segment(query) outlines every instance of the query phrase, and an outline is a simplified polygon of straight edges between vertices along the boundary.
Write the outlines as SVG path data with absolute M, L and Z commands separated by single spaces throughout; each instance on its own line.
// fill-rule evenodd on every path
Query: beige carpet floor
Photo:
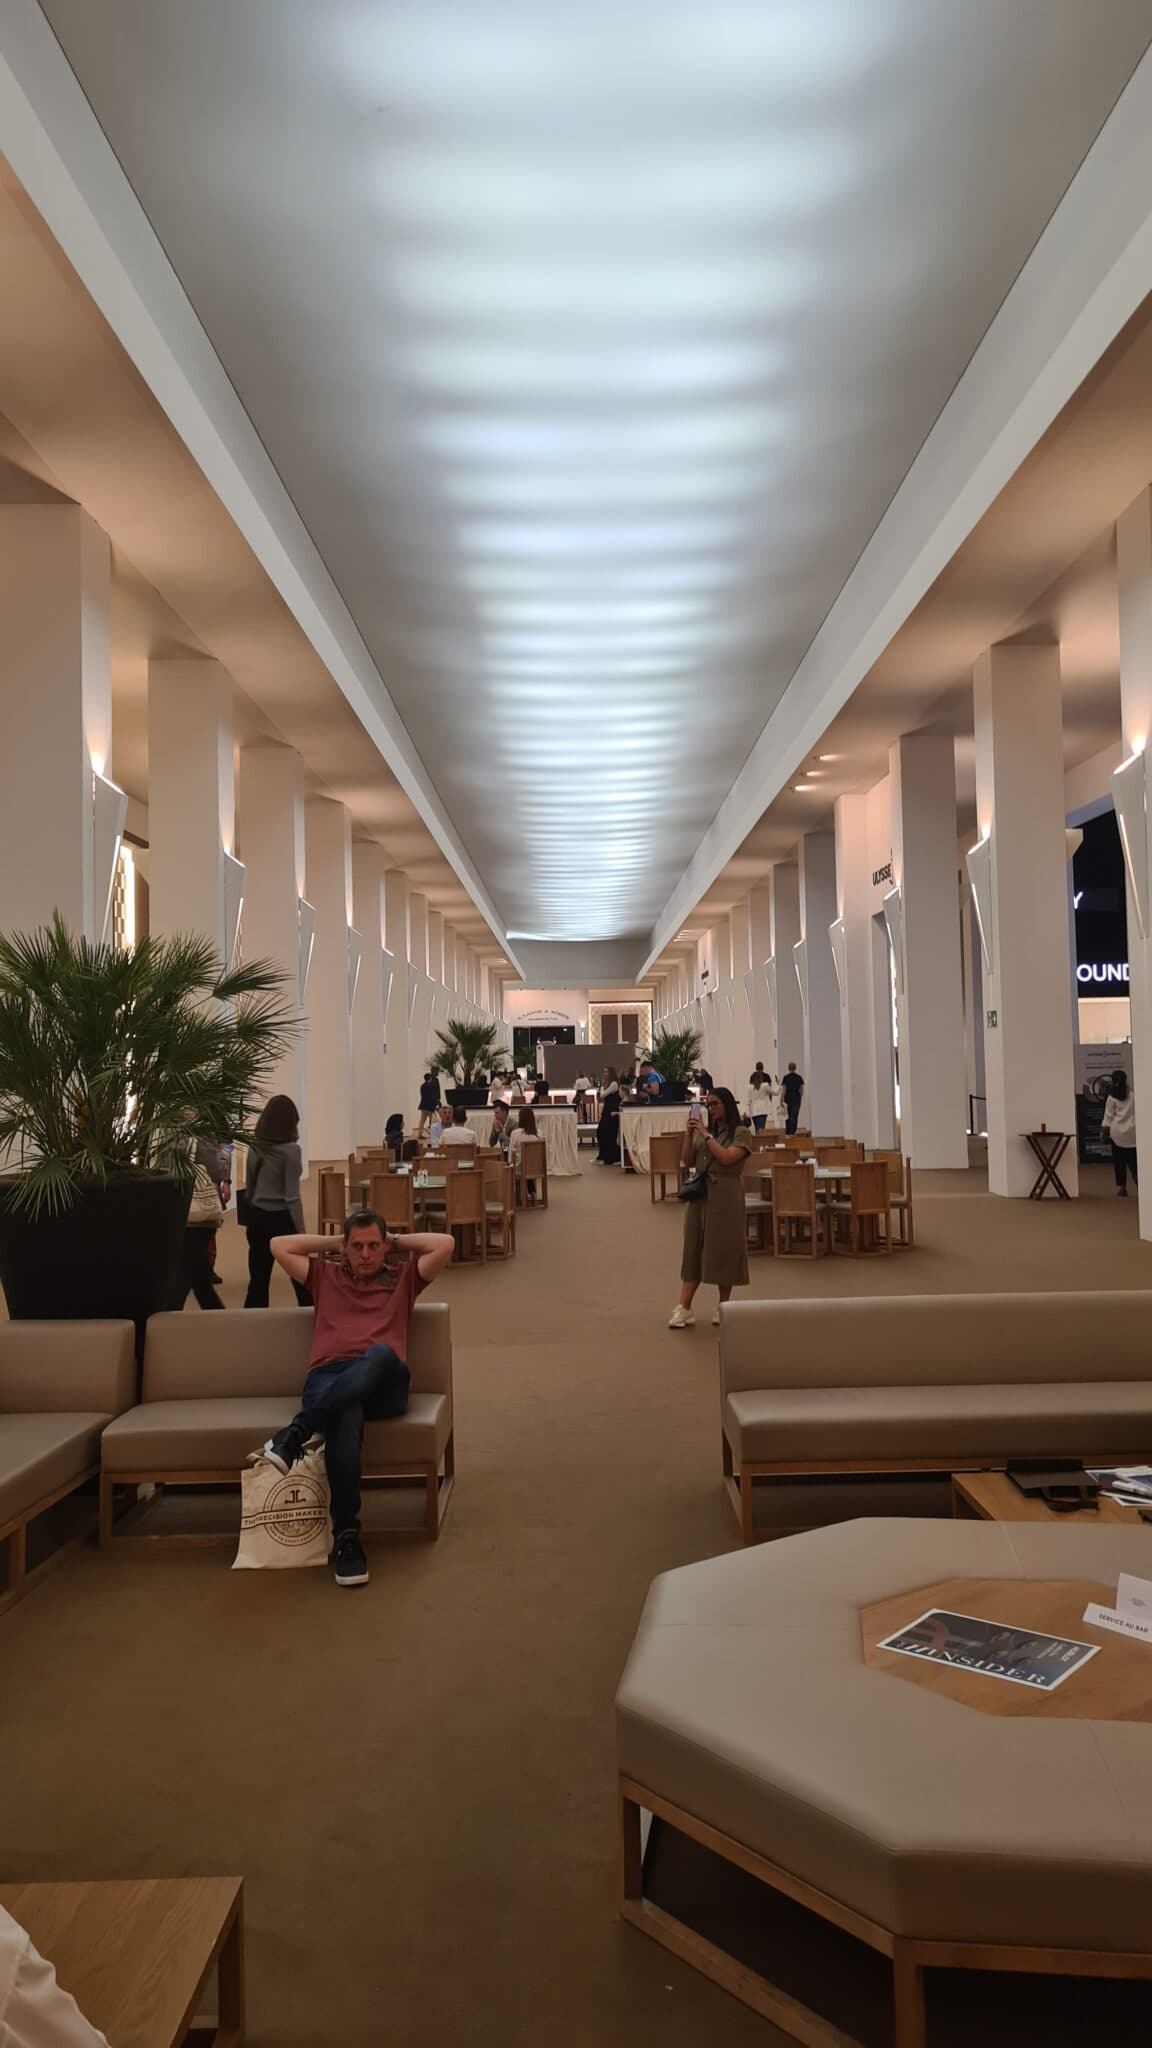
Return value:
M 125 1562 L 82 1553 L 0 1621 L 0 1873 L 5 1879 L 240 1871 L 246 1879 L 251 2048 L 425 2048 L 453 2042 L 484 2048 L 690 2048 L 765 2048 L 774 2030 L 615 1919 L 612 1697 L 648 1586 L 658 1571 L 733 1547 L 734 1527 L 719 1484 L 715 1335 L 707 1323 L 680 1335 L 664 1327 L 677 1287 L 680 1210 L 650 1207 L 646 1182 L 589 1165 L 582 1180 L 553 1183 L 551 1210 L 523 1218 L 517 1259 L 446 1276 L 454 1326 L 459 1482 L 440 1544 L 375 1545 L 371 1586 L 341 1594 L 322 1573 L 230 1574 L 227 1550 L 170 1553 Z M 917 1252 L 880 1263 L 753 1261 L 753 1294 L 1152 1286 L 1152 1248 L 1138 1241 L 1136 1202 L 1117 1203 L 1099 1169 L 1076 1206 L 992 1201 L 978 1173 L 919 1177 Z M 242 1243 L 231 1228 L 221 1238 L 228 1300 L 239 1306 Z

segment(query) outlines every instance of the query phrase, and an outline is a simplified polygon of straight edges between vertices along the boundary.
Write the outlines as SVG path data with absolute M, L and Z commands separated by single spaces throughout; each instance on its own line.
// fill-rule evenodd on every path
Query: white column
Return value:
M 409 1010 L 409 1095 L 412 1102 L 417 1100 L 421 1080 L 426 1068 L 430 1050 L 430 1006 L 427 987 L 427 898 L 410 887 L 408 901 L 409 959 L 414 972 L 414 991 Z
M 991 839 L 991 962 L 984 987 L 989 1189 L 1001 1195 L 1026 1196 L 1039 1170 L 1022 1134 L 1042 1128 L 1075 1132 L 1075 1097 L 1069 991 L 1071 973 L 1066 902 L 1064 783 L 1059 652 L 1057 647 L 995 645 L 979 659 L 974 674 L 978 825 Z M 1061 1176 L 1070 1194 L 1078 1192 L 1075 1140 L 1064 1154 Z
M 235 794 L 232 681 L 215 660 L 167 659 L 148 663 L 148 752 L 149 926 L 153 934 L 194 933 L 207 936 L 224 966 L 232 965 L 243 875 L 232 858 L 235 839 Z
M 808 997 L 804 1020 L 805 1094 L 801 1118 L 809 1123 L 814 1135 L 844 1133 L 844 1124 L 839 995 L 829 930 L 837 914 L 834 835 L 828 831 L 804 834 L 799 849 L 800 920 L 806 951 Z
M 443 934 L 444 930 L 442 914 L 429 907 L 427 914 L 427 948 L 428 972 L 435 983 L 442 984 L 444 977 L 444 949 Z
M 308 967 L 307 948 L 302 949 L 300 904 L 305 888 L 305 849 L 302 763 L 293 748 L 274 744 L 258 744 L 242 748 L 239 755 L 238 849 L 245 865 L 245 891 L 241 925 L 241 952 L 244 960 L 269 959 L 289 977 L 284 994 L 298 1015 L 304 1016 L 307 997 L 304 976 Z M 307 1160 L 306 1036 L 302 1030 L 280 1059 L 266 1086 L 266 1094 L 285 1093 L 296 1103 L 301 1119 L 301 1148 Z
M 776 1024 L 777 1072 L 782 1074 L 790 1063 L 795 1063 L 800 1071 L 805 1072 L 805 1026 L 799 986 L 795 970 L 794 949 L 801 936 L 798 864 L 791 862 L 775 864 L 771 872 L 772 915 L 771 920 L 771 954 L 775 962 L 776 988 Z M 807 1123 L 806 1107 L 801 1113 Z
M 1121 707 L 1124 754 L 1147 753 L 1152 736 L 1152 491 L 1146 488 L 1116 523 Z M 1140 1173 L 1140 1236 L 1152 1240 L 1152 918 L 1148 935 L 1142 935 L 1130 883 L 1126 884 L 1133 1085 L 1137 1108 L 1137 1145 Z
M 457 968 L 457 959 L 458 943 L 455 928 L 445 922 L 443 926 L 443 980 L 452 1002 L 456 999 L 458 981 Z
M 353 1084 L 349 970 L 352 891 L 350 815 L 344 804 L 329 798 L 311 798 L 305 806 L 306 838 L 306 893 L 316 915 L 315 941 L 308 990 L 308 1057 L 311 1158 L 343 1160 L 353 1147 Z
M 410 959 L 420 975 L 424 975 L 428 970 L 428 906 L 426 897 L 420 893 L 409 890 L 409 913 Z
M 753 1043 L 753 1064 L 759 1059 L 775 1078 L 778 1070 L 775 1022 L 764 973 L 764 966 L 772 951 L 771 917 L 772 899 L 770 886 L 760 886 L 749 891 L 746 909 L 748 931 L 747 952 L 752 975 L 751 1031 Z
M 408 992 L 409 939 L 408 932 L 408 877 L 404 871 L 388 868 L 384 877 L 385 905 L 385 942 L 393 961 L 392 988 L 386 1016 L 386 1057 L 389 1095 L 388 1110 L 401 1112 L 407 1122 L 414 1122 L 419 1094 L 412 1094 L 409 1057 Z
M 735 1094 L 739 1103 L 743 1101 L 748 1079 L 755 1061 L 753 1023 L 749 1002 L 750 984 L 748 980 L 751 962 L 747 899 L 743 898 L 732 910 L 729 917 L 734 1002 L 732 1012 L 733 1024 L 732 1069 L 736 1077 Z
M 379 843 L 359 840 L 352 845 L 353 923 L 362 945 L 359 972 L 352 1008 L 354 1139 L 355 1145 L 380 1145 L 391 1105 L 388 1099 L 391 1075 L 385 1049 L 387 999 L 393 964 L 385 943 L 385 902 L 384 881 L 386 857 Z
M 968 1164 L 961 917 L 956 851 L 955 747 L 951 735 L 921 732 L 902 737 L 890 751 L 893 882 L 899 889 L 903 942 L 903 991 L 897 966 L 897 1006 L 901 1093 L 901 1147 L 918 1168 L 960 1168 Z
M 0 694 L 5 726 L 0 745 L 0 928 L 11 934 L 45 926 L 57 908 L 72 931 L 99 940 L 105 933 L 123 807 L 103 789 L 98 805 L 95 776 L 108 777 L 111 747 L 110 552 L 107 537 L 77 505 L 0 505 Z
M 873 966 L 872 889 L 869 859 L 868 798 L 859 794 L 837 798 L 835 806 L 835 839 L 837 911 L 844 930 L 840 942 L 843 986 L 837 981 L 840 1009 L 841 1067 L 845 1134 L 873 1148 L 882 1142 L 880 1109 L 879 1052 Z M 893 1135 L 886 1123 L 883 1136 L 886 1141 Z M 883 1041 L 884 1058 L 887 1064 L 887 1042 Z

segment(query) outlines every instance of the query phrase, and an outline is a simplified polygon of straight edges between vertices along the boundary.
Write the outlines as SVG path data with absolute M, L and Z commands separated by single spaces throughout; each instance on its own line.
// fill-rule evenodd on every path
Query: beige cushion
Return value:
M 1082 1384 L 877 1386 L 847 1389 L 818 1387 L 776 1388 L 728 1394 L 724 1412 L 725 1432 L 738 1459 L 818 1462 L 821 1458 L 992 1457 L 1016 1454 L 1078 1457 L 1099 1452 L 1146 1455 L 1152 1447 L 1152 1383 L 1087 1382 Z
M 136 1373 L 133 1326 L 129 1321 L 101 1320 L 0 1322 L 0 1413 L 120 1413 L 136 1399 Z
M 80 1412 L 66 1415 L 42 1414 L 0 1415 L 0 1527 L 23 1516 L 46 1497 L 80 1480 L 99 1465 L 101 1431 L 108 1418 L 105 1414 Z
M 189 1400 L 151 1401 L 138 1406 L 108 1426 L 102 1440 L 101 1456 L 104 1472 L 156 1475 L 166 1472 L 239 1471 L 250 1453 L 291 1420 L 298 1407 L 297 1397 L 265 1395 Z M 365 1427 L 364 1470 L 390 1462 L 410 1464 L 439 1463 L 451 1431 L 451 1408 L 446 1396 L 434 1393 L 412 1394 L 406 1415 L 389 1422 L 369 1422 Z
M 1103 1291 L 1094 1293 L 986 1294 L 827 1299 L 823 1297 L 727 1304 L 723 1315 L 720 1344 L 722 1394 L 771 1387 L 895 1387 L 900 1385 L 1082 1382 L 1099 1375 L 1113 1382 L 1148 1380 L 1152 1366 L 1152 1292 Z
M 307 1373 L 313 1318 L 311 1308 L 224 1311 L 208 1317 L 189 1311 L 157 1314 L 148 1320 L 144 1355 L 143 1398 L 145 1402 L 239 1397 L 283 1396 L 297 1401 Z M 414 1310 L 409 1330 L 408 1361 L 413 1392 L 443 1393 L 452 1401 L 450 1311 L 443 1301 L 419 1301 Z
M 1148 1533 L 1138 1528 L 864 1520 L 763 1546 L 666 1574 L 652 1588 L 617 1699 L 618 1764 L 625 1775 L 893 1932 L 913 1937 L 1147 1951 L 1152 1920 L 1152 1748 L 1145 1728 L 1132 1723 L 987 1716 L 868 1668 L 863 1661 L 858 1608 L 890 1594 L 954 1576 L 1083 1580 L 1114 1585 L 1119 1570 L 1147 1573 Z

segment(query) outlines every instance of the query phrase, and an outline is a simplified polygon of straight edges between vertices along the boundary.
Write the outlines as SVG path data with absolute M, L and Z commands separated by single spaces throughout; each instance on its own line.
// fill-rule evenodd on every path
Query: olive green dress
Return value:
M 748 1284 L 747 1232 L 742 1174 L 746 1156 L 753 1150 L 750 1130 L 742 1124 L 731 1135 L 723 1128 L 711 1134 L 719 1144 L 741 1146 L 743 1156 L 737 1164 L 721 1166 L 707 1149 L 705 1133 L 696 1132 L 694 1171 L 707 1170 L 708 1188 L 705 1199 L 685 1204 L 682 1281 L 728 1287 Z

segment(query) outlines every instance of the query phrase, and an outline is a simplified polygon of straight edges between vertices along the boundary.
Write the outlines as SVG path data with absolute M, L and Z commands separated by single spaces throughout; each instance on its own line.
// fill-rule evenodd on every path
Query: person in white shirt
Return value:
M 39 1954 L 27 1933 L 7 1911 L 0 1906 L 0 2042 L 7 2048 L 109 2048 L 107 2037 L 84 2018 L 71 1995 L 59 1985 L 53 1965 Z
M 765 1129 L 774 1098 L 770 1075 L 764 1068 L 762 1062 L 758 1061 L 749 1079 L 748 1102 L 753 1131 L 761 1132 Z
M 1129 1085 L 1127 1074 L 1122 1070 L 1114 1070 L 1111 1079 L 1111 1088 L 1105 1107 L 1102 1126 L 1103 1133 L 1110 1138 L 1117 1197 L 1128 1198 L 1127 1177 L 1130 1170 L 1134 1182 L 1138 1183 L 1138 1167 L 1134 1094 Z
M 442 1140 L 443 1147 L 451 1147 L 477 1144 L 476 1135 L 468 1125 L 466 1111 L 462 1106 L 455 1106 L 452 1111 L 452 1121 L 444 1130 Z

